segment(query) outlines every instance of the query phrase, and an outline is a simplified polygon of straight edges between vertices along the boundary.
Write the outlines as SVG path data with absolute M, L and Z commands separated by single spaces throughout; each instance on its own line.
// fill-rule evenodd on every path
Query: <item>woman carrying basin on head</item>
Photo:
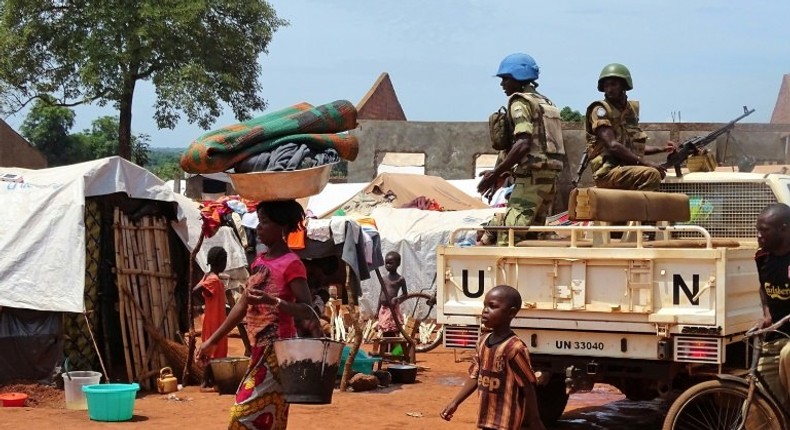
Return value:
M 286 240 L 288 233 L 302 229 L 305 211 L 295 200 L 260 202 L 256 209 L 259 221 L 256 230 L 259 241 L 268 249 L 256 258 L 251 267 L 252 272 L 242 296 L 218 330 L 200 346 L 196 357 L 203 360 L 210 356 L 219 338 L 224 336 L 245 319 L 252 349 L 250 366 L 236 393 L 235 405 L 231 409 L 229 428 L 284 430 L 287 426 L 288 405 L 285 401 L 279 379 L 279 369 L 273 346 L 275 340 L 294 337 L 296 333 L 296 319 L 303 320 L 315 333 L 317 325 L 310 308 L 311 296 L 306 279 L 306 269 L 299 257 L 289 249 Z

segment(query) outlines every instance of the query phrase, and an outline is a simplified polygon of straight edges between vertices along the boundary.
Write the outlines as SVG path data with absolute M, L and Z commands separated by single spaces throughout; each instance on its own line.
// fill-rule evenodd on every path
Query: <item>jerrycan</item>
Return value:
M 178 385 L 177 379 L 172 373 L 172 369 L 169 367 L 165 367 L 160 370 L 160 376 L 157 380 L 157 388 L 159 393 L 165 394 L 177 391 L 178 389 L 177 385 Z

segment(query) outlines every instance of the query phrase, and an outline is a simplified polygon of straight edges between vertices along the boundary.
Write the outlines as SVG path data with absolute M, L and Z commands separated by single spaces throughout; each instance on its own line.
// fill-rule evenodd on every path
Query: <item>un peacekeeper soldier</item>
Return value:
M 514 186 L 503 217 L 495 218 L 489 225 L 514 226 L 544 225 L 555 195 L 558 176 L 563 167 L 564 153 L 559 112 L 550 100 L 536 91 L 539 68 L 532 56 L 521 53 L 515 53 L 503 58 L 496 75 L 501 79 L 501 86 L 508 98 L 507 116 L 512 127 L 512 143 L 509 148 L 501 152 L 494 169 L 483 173 L 477 188 L 482 195 L 491 195 L 508 175 L 514 177 Z M 500 232 L 497 241 L 499 245 L 507 245 L 507 232 Z M 484 244 L 493 244 L 491 233 L 486 233 L 481 241 Z
M 635 190 L 656 191 L 666 174 L 666 169 L 658 164 L 644 158 L 644 156 L 664 152 L 672 152 L 677 150 L 672 142 L 668 142 L 666 147 L 646 146 L 647 135 L 639 128 L 639 102 L 628 100 L 626 92 L 634 88 L 630 72 L 623 64 L 613 63 L 603 67 L 598 80 L 598 91 L 603 92 L 606 99 L 594 102 L 587 108 L 585 126 L 592 175 L 597 187 Z

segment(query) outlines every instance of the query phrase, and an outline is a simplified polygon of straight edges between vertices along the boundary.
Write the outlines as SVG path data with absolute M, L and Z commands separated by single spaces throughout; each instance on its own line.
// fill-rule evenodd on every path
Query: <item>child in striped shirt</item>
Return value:
M 483 336 L 478 343 L 476 354 L 469 372 L 470 377 L 456 396 L 444 409 L 439 416 L 449 421 L 460 404 L 477 389 L 480 399 L 480 407 L 477 425 L 477 429 L 513 430 L 520 429 L 523 424 L 532 430 L 545 430 L 538 413 L 535 389 L 536 378 L 531 367 L 527 346 L 511 329 L 511 322 L 521 307 L 521 296 L 515 288 L 505 285 L 499 285 L 490 290 L 485 297 L 481 323 L 492 331 Z

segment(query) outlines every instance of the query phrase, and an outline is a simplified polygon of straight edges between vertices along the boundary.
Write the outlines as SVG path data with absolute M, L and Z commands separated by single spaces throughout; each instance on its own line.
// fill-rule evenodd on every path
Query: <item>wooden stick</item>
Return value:
M 161 289 L 158 276 L 153 275 L 149 275 L 151 316 L 154 322 L 160 321 L 162 314 Z M 151 272 L 156 272 L 158 268 L 155 259 L 156 254 L 153 242 L 155 231 L 150 229 L 142 231 L 143 237 L 143 243 L 146 254 L 147 267 Z M 143 226 L 152 226 L 153 222 L 153 217 L 144 217 L 143 222 Z M 160 350 L 158 355 L 160 367 L 165 361 L 164 353 Z M 155 345 L 152 341 L 150 345 Z
M 169 241 L 166 219 L 162 218 L 157 218 L 154 223 L 159 227 L 154 232 L 156 250 L 159 270 L 168 276 L 162 278 L 162 290 L 163 310 L 165 321 L 166 334 L 169 339 L 174 339 L 178 330 L 177 323 L 178 312 L 175 306 L 175 275 L 172 271 L 170 262 Z
M 138 335 L 142 356 L 140 366 L 140 374 L 146 370 L 151 362 L 151 353 L 150 342 L 147 342 L 147 335 L 144 329 L 145 320 L 147 321 L 151 312 L 150 307 L 148 278 L 143 276 L 137 276 L 136 294 L 142 307 L 143 312 L 137 314 L 138 322 Z M 140 233 L 134 223 L 131 223 L 130 235 L 133 253 L 133 260 L 135 268 L 143 268 L 145 263 L 141 243 Z M 140 383 L 150 389 L 149 380 L 145 380 Z
M 137 368 L 140 358 L 139 348 L 137 348 L 137 336 L 135 310 L 132 304 L 134 300 L 134 296 L 127 296 L 125 302 L 125 313 L 127 320 L 127 328 L 131 353 L 132 378 L 129 381 L 135 381 L 138 373 Z M 128 233 L 125 220 L 125 216 L 121 213 L 119 217 L 119 221 L 122 244 L 121 248 L 122 262 L 124 268 L 128 270 L 129 264 Z M 130 292 L 133 280 L 132 276 L 127 275 L 125 278 L 125 286 Z
M 133 338 L 133 343 L 136 352 L 135 371 L 136 375 L 142 374 L 143 369 L 143 364 L 147 362 L 147 356 L 144 349 L 145 345 L 143 330 L 142 312 L 133 307 L 131 309 L 133 317 L 132 321 L 134 329 Z M 122 214 L 122 223 L 126 226 L 125 233 L 125 238 L 127 242 L 126 248 L 129 267 L 136 268 L 135 248 L 133 239 L 134 231 L 127 217 Z M 132 300 L 140 305 L 139 284 L 139 278 L 132 275 L 130 284 L 132 295 Z M 146 381 L 139 381 L 143 387 L 148 388 Z
M 184 370 L 182 376 L 182 384 L 187 385 L 189 374 L 189 365 L 193 359 L 196 345 L 196 340 L 194 326 L 194 319 L 192 301 L 191 286 L 193 274 L 193 267 L 196 256 L 203 242 L 205 236 L 202 229 L 199 238 L 194 248 L 190 254 L 188 273 L 188 295 L 188 312 L 190 331 L 188 341 L 188 352 L 184 366 Z
M 124 355 L 128 381 L 133 381 L 132 360 L 127 338 L 128 333 L 125 308 L 126 302 L 125 295 L 119 293 L 119 305 L 121 329 L 121 334 L 124 350 Z M 122 232 L 120 222 L 120 209 L 116 207 L 113 216 L 114 236 L 116 263 L 116 269 L 121 269 L 124 265 L 122 254 Z M 116 279 L 117 287 L 122 290 L 125 286 L 126 282 L 126 275 L 119 271 L 116 271 Z
M 354 333 L 353 341 L 350 349 L 348 358 L 346 362 L 340 385 L 340 391 L 346 391 L 348 387 L 348 383 L 353 365 L 354 360 L 362 342 L 362 331 L 360 327 L 358 309 L 358 303 L 357 298 L 349 284 L 349 279 L 352 283 L 357 278 L 351 279 L 354 275 L 352 270 L 348 270 L 347 281 L 345 290 L 347 295 Z

